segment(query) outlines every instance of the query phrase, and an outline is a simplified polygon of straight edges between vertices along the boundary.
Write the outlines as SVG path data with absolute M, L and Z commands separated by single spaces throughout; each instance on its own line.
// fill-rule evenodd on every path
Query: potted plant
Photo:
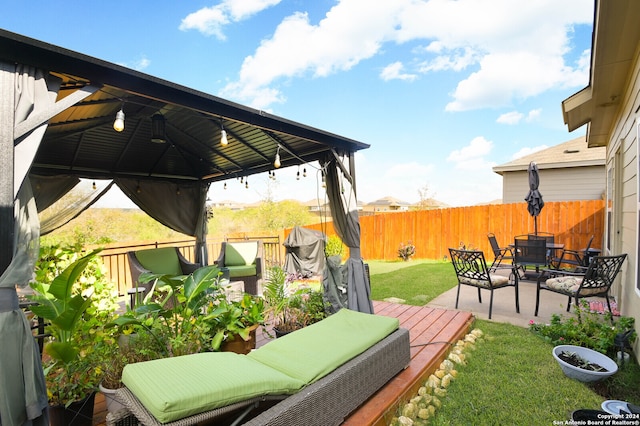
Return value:
M 209 334 L 209 326 L 203 314 L 207 304 L 217 294 L 221 292 L 220 281 L 222 274 L 216 266 L 207 266 L 196 269 L 192 274 L 178 276 L 162 274 L 142 273 L 139 278 L 141 282 L 153 282 L 152 286 L 142 303 L 112 321 L 108 326 L 117 326 L 122 330 L 128 328 L 139 334 L 147 333 L 154 339 L 162 356 L 166 357 L 177 356 L 200 352 L 206 347 Z
M 218 298 L 216 302 L 210 304 L 205 320 L 210 324 L 212 337 L 210 346 L 211 350 L 231 351 L 246 354 L 256 347 L 256 330 L 261 326 L 265 326 L 265 319 L 264 314 L 265 310 L 264 301 L 261 297 L 251 295 L 245 293 L 239 301 L 228 301 L 223 292 Z
M 304 286 L 297 287 L 293 284 L 298 276 L 294 274 L 288 274 L 281 268 L 275 265 L 270 271 L 263 293 L 268 307 L 267 309 L 268 315 L 273 324 L 273 329 L 277 337 L 299 329 L 325 318 L 328 314 L 328 305 L 324 300 L 322 291 Z
M 102 343 L 105 355 L 101 368 L 102 372 L 102 379 L 99 385 L 99 390 L 105 397 L 108 412 L 114 413 L 123 408 L 122 404 L 114 397 L 115 392 L 124 385 L 121 383 L 123 368 L 128 364 L 160 358 L 161 356 L 157 348 L 157 343 L 149 334 L 143 333 L 129 339 L 123 340 L 116 337 L 109 339 L 105 339 Z M 127 344 L 118 344 L 123 341 Z
M 552 353 L 554 358 L 558 363 L 566 376 L 584 382 L 593 382 L 602 380 L 616 373 L 618 369 L 617 363 L 607 356 L 601 353 L 591 349 L 579 346 L 569 345 L 559 345 L 554 347 Z
M 36 304 L 30 308 L 33 313 L 47 321 L 46 332 L 51 336 L 44 348 L 45 357 L 43 362 L 48 391 L 52 423 L 57 419 L 66 425 L 91 424 L 93 415 L 93 398 L 102 378 L 100 369 L 102 353 L 94 343 L 103 337 L 102 333 L 94 328 L 99 322 L 100 309 L 95 306 L 103 302 L 92 299 L 95 294 L 95 277 L 82 276 L 85 269 L 94 261 L 99 249 L 79 258 L 75 255 L 62 257 L 63 249 L 56 249 L 47 256 L 42 256 L 37 269 L 36 280 L 30 284 L 35 293 L 27 297 Z M 49 282 L 45 277 L 53 270 L 59 270 L 60 264 L 76 258 Z M 79 283 L 81 277 L 86 284 L 84 289 Z M 80 408 L 88 409 L 81 412 Z

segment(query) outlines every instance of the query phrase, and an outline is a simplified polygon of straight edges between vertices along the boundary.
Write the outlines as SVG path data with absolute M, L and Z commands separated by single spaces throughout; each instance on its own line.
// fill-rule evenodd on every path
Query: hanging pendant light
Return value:
M 224 128 L 224 124 L 222 120 L 221 121 L 221 133 L 220 144 L 223 146 L 227 146 L 228 144 L 227 133 Z
M 113 125 L 114 130 L 118 132 L 122 132 L 124 130 L 125 126 L 125 115 L 123 111 L 123 104 L 120 109 L 116 114 L 116 117 L 114 122 Z
M 152 116 L 152 134 L 151 141 L 155 143 L 166 143 L 165 124 L 165 117 L 161 114 L 157 113 Z

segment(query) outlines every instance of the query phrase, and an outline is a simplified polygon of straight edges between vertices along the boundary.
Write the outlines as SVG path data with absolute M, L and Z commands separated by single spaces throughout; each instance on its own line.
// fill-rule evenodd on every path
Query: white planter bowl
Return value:
M 592 349 L 571 345 L 560 345 L 553 348 L 552 354 L 566 376 L 584 382 L 595 382 L 609 377 L 617 372 L 618 366 L 612 359 L 605 355 Z M 565 351 L 574 352 L 579 356 L 592 363 L 596 363 L 609 371 L 601 372 L 586 370 L 572 365 L 559 358 L 559 354 Z

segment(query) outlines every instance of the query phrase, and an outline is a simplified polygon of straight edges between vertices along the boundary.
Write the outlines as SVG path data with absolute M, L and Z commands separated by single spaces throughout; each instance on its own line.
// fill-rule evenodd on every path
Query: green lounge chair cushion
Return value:
M 247 266 L 235 266 L 227 267 L 229 274 L 230 278 L 241 277 L 252 276 L 256 276 L 256 265 L 249 265 Z
M 362 313 L 342 308 L 340 311 L 321 321 L 272 341 L 246 356 L 308 384 L 313 383 L 331 372 L 346 362 L 360 354 L 396 330 L 399 326 L 399 319 Z
M 136 251 L 135 255 L 137 259 L 144 268 L 154 273 L 172 275 L 181 275 L 183 274 L 177 254 L 174 247 L 168 247 L 164 248 L 161 248 Z
M 258 249 L 258 242 L 235 242 L 233 243 L 226 243 L 225 247 L 224 262 L 224 266 L 245 266 L 254 264 L 256 260 Z
M 287 376 L 246 356 L 229 352 L 209 352 L 137 363 L 126 365 L 123 371 L 122 381 L 158 421 L 165 423 L 262 395 L 280 395 L 293 394 L 304 386 L 304 382 Z

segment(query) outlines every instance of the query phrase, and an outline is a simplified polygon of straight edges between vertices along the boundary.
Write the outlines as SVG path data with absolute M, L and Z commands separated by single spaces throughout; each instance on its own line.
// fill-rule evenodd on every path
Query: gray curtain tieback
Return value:
M 16 288 L 0 288 L 0 313 L 9 312 L 20 309 Z

